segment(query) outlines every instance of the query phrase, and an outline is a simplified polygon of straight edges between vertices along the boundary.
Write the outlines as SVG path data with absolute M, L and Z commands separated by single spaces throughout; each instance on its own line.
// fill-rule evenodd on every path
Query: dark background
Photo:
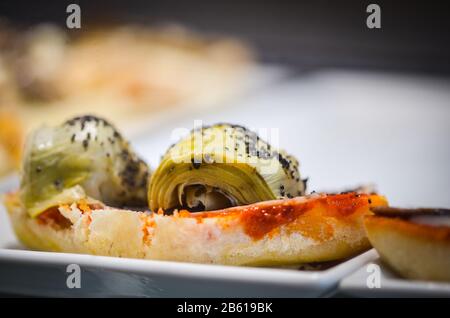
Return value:
M 339 67 L 422 73 L 444 76 L 450 75 L 450 57 L 449 32 L 450 11 L 445 1 L 348 1 L 281 1 L 231 0 L 225 1 L 199 0 L 75 1 L 29 1 L 1 1 L 0 6 L 0 15 L 23 26 L 27 26 L 46 21 L 52 21 L 65 26 L 66 15 L 65 8 L 70 3 L 77 3 L 81 5 L 82 19 L 82 31 L 101 23 L 112 23 L 129 22 L 149 24 L 158 24 L 175 22 L 203 32 L 232 35 L 248 41 L 257 51 L 262 61 L 266 62 L 286 64 L 297 70 L 302 71 L 328 67 Z M 366 24 L 366 6 L 372 2 L 381 5 L 382 29 L 367 29 Z

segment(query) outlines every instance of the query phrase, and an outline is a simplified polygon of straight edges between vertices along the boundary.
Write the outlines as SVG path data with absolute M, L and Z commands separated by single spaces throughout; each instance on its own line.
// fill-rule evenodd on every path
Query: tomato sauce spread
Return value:
M 58 207 L 51 207 L 45 211 L 40 214 L 37 219 L 39 223 L 47 225 L 48 224 L 59 227 L 59 228 L 64 229 L 69 227 L 72 225 L 70 221 L 70 220 L 65 217 L 59 212 Z
M 245 233 L 254 239 L 260 239 L 273 230 L 281 226 L 292 222 L 302 215 L 308 212 L 316 212 L 325 216 L 334 217 L 344 217 L 352 215 L 359 209 L 363 207 L 369 207 L 371 200 L 372 195 L 352 193 L 344 193 L 346 194 L 326 195 L 320 195 L 316 197 L 311 197 L 304 200 L 297 198 L 283 200 L 263 202 L 250 205 L 230 208 L 224 210 L 209 212 L 192 213 L 186 212 L 181 214 L 182 217 L 192 217 L 200 219 L 211 217 L 218 217 L 237 216 L 244 229 Z
M 49 208 L 40 214 L 37 218 L 38 222 L 42 224 L 49 224 L 57 227 L 63 229 L 69 228 L 73 224 L 65 216 L 61 214 L 58 207 L 54 206 Z M 82 213 L 89 214 L 94 210 L 104 208 L 99 204 L 94 203 L 90 204 L 82 200 L 76 204 L 78 208 Z
M 310 199 L 303 202 L 299 202 L 294 199 L 286 201 L 280 204 L 269 206 L 251 206 L 243 211 L 240 219 L 246 233 L 248 235 L 255 239 L 259 239 L 263 237 L 274 229 L 282 225 L 287 224 L 292 222 L 300 216 L 310 211 L 315 210 L 319 212 L 323 211 L 324 215 L 336 217 L 348 216 L 352 214 L 360 208 L 369 204 L 367 195 L 363 195 L 353 193 L 347 194 L 334 195 Z

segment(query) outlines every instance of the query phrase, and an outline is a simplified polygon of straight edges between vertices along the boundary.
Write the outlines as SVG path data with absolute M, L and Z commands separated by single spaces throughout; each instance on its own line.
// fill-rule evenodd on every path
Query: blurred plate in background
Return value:
M 339 283 L 339 292 L 346 296 L 361 297 L 450 297 L 450 284 L 446 283 L 440 283 L 421 281 L 414 281 L 401 278 L 390 270 L 378 259 L 376 261 L 368 263 L 357 271 L 346 277 Z M 380 272 L 379 288 L 374 283 L 373 278 L 368 276 L 375 274 L 374 273 L 378 268 Z M 368 286 L 368 279 L 370 282 Z

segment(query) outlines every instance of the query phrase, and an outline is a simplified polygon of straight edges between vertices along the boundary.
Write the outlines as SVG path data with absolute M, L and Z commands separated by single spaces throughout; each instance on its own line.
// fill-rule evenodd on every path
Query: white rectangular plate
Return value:
M 372 259 L 374 255 L 368 252 L 324 271 L 303 271 L 292 269 L 258 268 L 168 262 L 62 253 L 41 252 L 25 250 L 16 239 L 12 230 L 4 207 L 0 204 L 0 292 L 36 296 L 60 296 L 75 297 L 84 296 L 104 297 L 111 296 L 134 297 L 310 297 L 323 296 L 333 291 L 341 279 Z M 81 270 L 81 288 L 68 289 L 66 282 L 70 274 L 66 272 L 68 264 L 78 264 Z M 4 192 L 17 186 L 17 179 L 13 176 L 0 183 L 0 191 Z
M 0 292 L 34 296 L 101 297 L 113 296 L 130 297 L 311 297 L 324 296 L 332 293 L 341 279 L 373 259 L 373 254 L 368 252 L 323 271 L 303 271 L 292 269 L 258 268 L 198 264 L 118 258 L 76 254 L 30 251 L 23 248 L 14 236 L 4 207 L 0 204 Z M 68 288 L 66 283 L 70 276 L 66 269 L 69 264 L 78 264 L 81 270 L 81 288 Z M 0 183 L 0 191 L 4 192 L 18 187 L 18 180 L 14 175 Z
M 321 271 L 302 271 L 290 269 L 253 268 L 143 260 L 61 253 L 41 252 L 22 250 L 0 249 L 0 292 L 15 293 L 26 295 L 51 296 L 66 296 L 70 297 L 85 296 L 103 297 L 108 296 L 137 297 L 311 297 L 324 296 L 332 292 L 342 278 L 372 259 L 370 253 L 365 253 L 327 270 Z M 66 271 L 68 264 L 78 264 L 81 270 L 81 289 L 69 289 L 66 284 L 67 279 L 71 279 Z

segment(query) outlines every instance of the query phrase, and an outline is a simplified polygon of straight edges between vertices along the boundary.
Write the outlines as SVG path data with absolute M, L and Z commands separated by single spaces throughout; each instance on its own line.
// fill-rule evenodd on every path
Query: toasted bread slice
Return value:
M 364 222 L 368 237 L 371 243 L 379 253 L 383 261 L 403 277 L 414 279 L 441 281 L 450 281 L 450 227 L 443 225 L 430 225 L 418 223 L 411 220 L 398 217 L 390 217 L 378 215 L 366 216 Z
M 283 200 L 268 201 L 211 212 L 191 213 L 184 211 L 176 212 L 172 215 L 166 215 L 161 211 L 157 213 L 139 212 L 108 207 L 98 203 L 75 202 L 69 206 L 64 205 L 50 209 L 36 218 L 29 217 L 22 205 L 17 194 L 8 194 L 5 201 L 15 232 L 24 244 L 32 249 L 146 259 L 237 265 L 271 266 L 335 260 L 349 257 L 364 251 L 370 247 L 362 224 L 364 215 L 370 213 L 370 207 L 388 205 L 383 196 L 350 193 L 338 195 L 315 195 Z

